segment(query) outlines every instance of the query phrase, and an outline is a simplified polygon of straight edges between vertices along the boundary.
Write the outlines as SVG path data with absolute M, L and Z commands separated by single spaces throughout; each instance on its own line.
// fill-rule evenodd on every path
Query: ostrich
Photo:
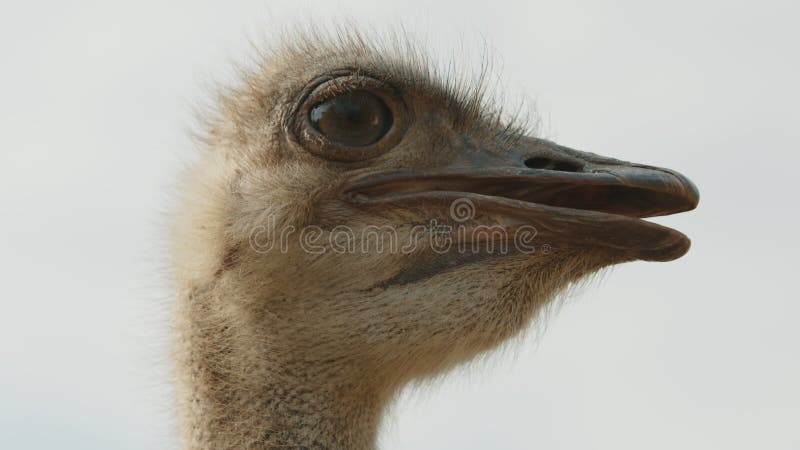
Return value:
M 688 252 L 689 240 L 682 233 L 641 219 L 691 210 L 698 204 L 698 191 L 688 179 L 674 171 L 621 161 L 565 147 L 525 133 L 493 110 L 481 83 L 470 85 L 439 76 L 422 53 L 409 45 L 384 46 L 350 33 L 333 38 L 310 35 L 265 55 L 262 64 L 245 74 L 241 86 L 223 92 L 202 144 L 207 148 L 185 179 L 181 208 L 174 223 L 171 255 L 176 298 L 174 351 L 179 419 L 185 449 L 290 448 L 374 449 L 382 414 L 406 384 L 438 374 L 487 352 L 524 330 L 541 309 L 566 287 L 607 266 L 636 260 L 671 261 Z M 447 227 L 449 246 L 436 244 L 440 226 Z M 375 236 L 394 239 L 383 247 Z M 343 243 L 341 236 L 363 239 Z

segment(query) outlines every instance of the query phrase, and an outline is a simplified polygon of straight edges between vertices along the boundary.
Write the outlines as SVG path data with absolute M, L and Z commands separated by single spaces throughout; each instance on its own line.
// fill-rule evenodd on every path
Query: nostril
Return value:
M 551 165 L 553 161 L 546 158 L 534 157 L 525 160 L 525 165 L 530 168 L 543 169 L 547 168 Z
M 578 164 L 566 161 L 561 161 L 543 157 L 532 157 L 526 159 L 524 162 L 525 166 L 530 168 L 568 172 L 578 172 L 582 171 L 582 166 Z

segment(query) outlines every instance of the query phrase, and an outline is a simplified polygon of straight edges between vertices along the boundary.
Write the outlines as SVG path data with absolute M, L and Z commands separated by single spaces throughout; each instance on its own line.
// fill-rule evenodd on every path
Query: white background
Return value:
M 548 137 L 575 148 L 681 170 L 698 184 L 703 197 L 698 211 L 658 221 L 681 229 L 694 239 L 691 253 L 676 262 L 625 264 L 569 302 L 538 337 L 525 341 L 512 356 L 448 377 L 443 384 L 403 399 L 381 435 L 382 449 L 504 448 L 577 449 L 800 449 L 800 298 L 796 293 L 800 125 L 800 8 L 794 0 L 626 2 L 575 0 L 511 2 L 491 1 L 291 2 L 194 2 L 3 2 L 0 14 L 0 449 L 162 449 L 175 447 L 167 353 L 169 294 L 165 284 L 164 227 L 176 174 L 193 149 L 187 133 L 193 122 L 191 106 L 205 95 L 209 81 L 230 79 L 231 63 L 250 52 L 248 40 L 297 17 L 353 17 L 376 28 L 401 21 L 447 53 L 456 43 L 479 47 L 483 35 L 500 56 L 508 84 L 536 99 Z

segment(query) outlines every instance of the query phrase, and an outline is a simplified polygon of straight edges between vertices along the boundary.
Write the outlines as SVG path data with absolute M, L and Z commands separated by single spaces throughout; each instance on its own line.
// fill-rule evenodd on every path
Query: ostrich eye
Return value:
M 377 96 L 365 90 L 358 90 L 338 95 L 317 104 L 309 110 L 309 121 L 315 129 L 333 143 L 350 147 L 364 147 L 375 143 L 387 134 L 393 123 L 392 113 L 388 106 Z
M 323 159 L 339 162 L 350 162 L 365 161 L 390 151 L 400 142 L 409 126 L 411 116 L 400 91 L 386 81 L 360 74 L 353 74 L 350 68 L 340 74 L 335 72 L 321 76 L 305 88 L 286 124 L 296 143 L 309 153 Z

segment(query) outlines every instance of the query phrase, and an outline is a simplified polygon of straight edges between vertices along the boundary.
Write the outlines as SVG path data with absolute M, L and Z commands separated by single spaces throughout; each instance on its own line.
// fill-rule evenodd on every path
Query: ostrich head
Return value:
M 571 149 L 519 132 L 488 108 L 480 86 L 468 88 L 436 78 L 422 57 L 383 51 L 352 36 L 332 43 L 308 39 L 268 56 L 259 69 L 248 73 L 241 86 L 222 95 L 218 115 L 209 123 L 206 151 L 187 181 L 185 204 L 174 229 L 174 275 L 179 292 L 176 352 L 180 406 L 186 444 L 193 449 L 289 445 L 359 448 L 372 446 L 382 410 L 405 382 L 440 372 L 497 346 L 524 328 L 544 305 L 566 286 L 603 267 L 633 260 L 668 261 L 682 256 L 690 246 L 684 234 L 640 219 L 694 209 L 699 195 L 690 181 L 674 171 L 620 161 Z

